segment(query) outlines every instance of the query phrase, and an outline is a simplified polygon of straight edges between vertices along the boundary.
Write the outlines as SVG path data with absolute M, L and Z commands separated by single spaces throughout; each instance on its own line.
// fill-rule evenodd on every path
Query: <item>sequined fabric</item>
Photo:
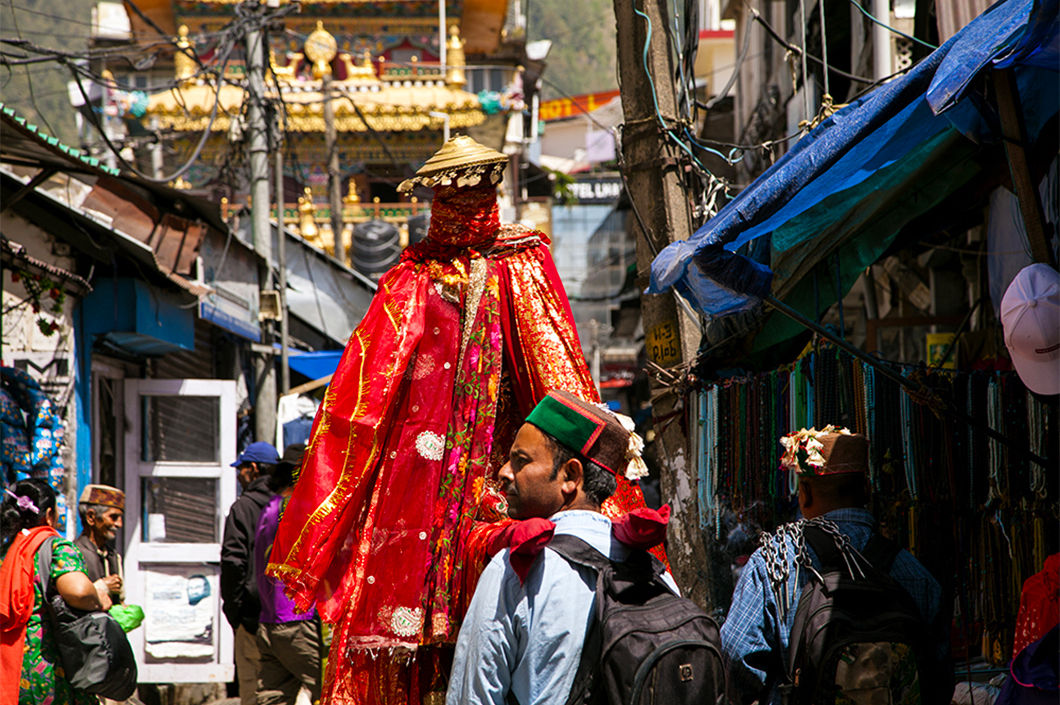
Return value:
M 494 189 L 468 189 L 434 201 L 429 238 L 405 251 L 401 262 L 385 275 L 363 321 L 353 333 L 315 420 L 299 479 L 277 533 L 267 573 L 283 580 L 301 610 L 313 603 L 334 629 L 322 703 L 417 703 L 444 688 L 449 655 L 466 605 L 488 557 L 489 538 L 505 524 L 503 499 L 492 489 L 514 433 L 537 401 L 551 388 L 562 387 L 593 401 L 598 399 L 579 345 L 570 311 L 543 235 L 521 227 L 497 226 Z M 623 480 L 620 491 L 604 508 L 613 517 L 644 504 L 639 491 Z
M 425 242 L 435 246 L 476 248 L 491 245 L 495 239 L 499 224 L 499 213 L 494 186 L 487 185 L 468 189 L 438 188 L 435 199 L 432 203 L 430 224 Z

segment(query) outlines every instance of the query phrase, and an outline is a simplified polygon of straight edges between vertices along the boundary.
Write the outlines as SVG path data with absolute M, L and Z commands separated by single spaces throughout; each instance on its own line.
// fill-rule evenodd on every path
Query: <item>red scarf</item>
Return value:
M 506 548 L 510 549 L 509 562 L 521 583 L 525 583 L 527 576 L 537 557 L 553 537 L 555 524 L 547 518 L 532 518 L 508 524 L 491 538 L 487 550 L 491 556 Z M 633 549 L 647 550 L 664 542 L 671 509 L 667 503 L 657 510 L 644 507 L 635 509 L 612 521 L 612 533 L 618 541 Z
M 34 591 L 35 559 L 38 548 L 47 538 L 60 535 L 50 526 L 42 526 L 18 533 L 0 567 L 0 671 L 3 675 L 0 687 L 0 702 L 9 703 L 17 702 L 27 626 L 34 604 Z

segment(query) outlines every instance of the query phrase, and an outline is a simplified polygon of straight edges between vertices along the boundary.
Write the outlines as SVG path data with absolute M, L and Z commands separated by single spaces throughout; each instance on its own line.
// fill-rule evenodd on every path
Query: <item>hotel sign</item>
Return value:
M 568 192 L 580 205 L 599 204 L 614 204 L 618 199 L 624 185 L 620 176 L 579 177 L 575 176 L 576 180 L 567 187 Z M 557 202 L 563 202 L 562 194 L 557 194 Z
M 583 115 L 605 105 L 621 94 L 618 90 L 602 92 L 556 99 L 542 102 L 539 107 L 539 119 L 545 121 L 559 120 Z

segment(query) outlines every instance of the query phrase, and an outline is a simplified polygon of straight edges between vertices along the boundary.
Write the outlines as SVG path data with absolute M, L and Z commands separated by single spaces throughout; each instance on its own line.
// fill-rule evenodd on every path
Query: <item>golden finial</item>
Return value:
M 450 27 L 450 32 L 446 47 L 447 57 L 446 84 L 452 86 L 461 87 L 466 84 L 465 68 L 464 42 L 460 37 L 459 26 L 455 24 Z
M 177 50 L 174 56 L 175 78 L 179 81 L 187 81 L 194 77 L 197 71 L 197 63 L 194 57 L 194 49 L 189 38 L 189 28 L 185 25 L 181 25 L 178 30 L 178 38 L 176 43 Z
M 307 37 L 304 50 L 305 56 L 313 62 L 313 74 L 315 78 L 320 79 L 331 74 L 330 62 L 334 59 L 337 53 L 337 42 L 332 34 L 324 29 L 323 22 L 318 20 L 316 29 Z
M 355 181 L 352 177 L 348 182 L 348 193 L 343 199 L 343 203 L 350 206 L 359 204 L 360 200 Z
M 309 187 L 305 187 L 303 195 L 299 197 L 298 201 L 299 221 L 299 231 L 303 239 L 308 240 L 315 240 L 319 233 L 315 221 L 315 214 L 316 210 L 311 189 Z
M 169 183 L 174 189 L 183 190 L 187 190 L 191 188 L 192 184 L 184 179 L 182 175 L 177 177 L 177 179 Z

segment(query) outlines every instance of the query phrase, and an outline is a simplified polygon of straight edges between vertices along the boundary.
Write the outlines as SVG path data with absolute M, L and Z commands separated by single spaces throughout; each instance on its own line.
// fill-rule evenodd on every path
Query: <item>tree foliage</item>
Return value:
M 616 56 L 616 29 L 612 0 L 529 0 L 527 4 L 527 40 L 548 39 L 553 43 L 547 59 L 547 68 L 543 76 L 549 81 L 542 86 L 543 99 L 617 89 Z

